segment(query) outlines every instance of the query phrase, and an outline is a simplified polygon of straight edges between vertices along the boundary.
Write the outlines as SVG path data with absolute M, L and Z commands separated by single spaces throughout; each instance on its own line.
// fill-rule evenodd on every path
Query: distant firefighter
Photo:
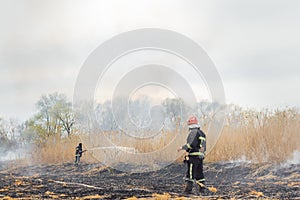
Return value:
M 82 147 L 82 143 L 78 143 L 80 144 L 76 147 L 75 156 L 75 166 L 78 166 L 79 161 L 80 163 L 80 158 L 82 157 L 82 153 L 86 151 L 85 149 L 83 152 Z
M 205 156 L 206 146 L 206 136 L 202 130 L 200 130 L 200 126 L 198 125 L 198 121 L 196 117 L 190 117 L 187 123 L 189 128 L 189 134 L 187 138 L 187 143 L 181 147 L 179 147 L 178 151 L 183 150 L 184 150 L 188 153 L 185 157 L 185 163 L 187 163 L 187 170 L 185 178 L 186 184 L 186 186 L 184 192 L 188 194 L 192 193 L 193 184 L 194 182 L 198 183 L 201 192 L 204 190 L 205 186 L 205 181 L 203 171 L 203 160 Z

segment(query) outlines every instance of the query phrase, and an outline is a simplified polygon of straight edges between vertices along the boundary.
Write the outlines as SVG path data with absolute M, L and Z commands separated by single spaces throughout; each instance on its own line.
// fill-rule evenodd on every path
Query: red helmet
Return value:
M 195 116 L 191 116 L 193 117 L 190 117 L 187 123 L 188 125 L 197 124 L 198 124 L 198 121 L 196 117 Z

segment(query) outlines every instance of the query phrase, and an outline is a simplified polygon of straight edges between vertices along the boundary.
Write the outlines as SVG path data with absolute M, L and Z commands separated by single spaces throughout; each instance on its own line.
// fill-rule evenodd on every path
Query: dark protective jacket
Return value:
M 82 155 L 82 151 L 83 153 L 82 148 L 82 146 L 79 146 L 79 144 L 76 148 L 75 156 L 77 156 L 81 157 Z
M 201 128 L 194 128 L 190 129 L 190 132 L 187 138 L 187 143 L 181 147 L 185 150 L 192 156 L 203 156 L 205 155 L 206 147 L 206 135 L 199 129 Z M 200 148 L 202 148 L 203 146 L 204 152 L 200 152 Z

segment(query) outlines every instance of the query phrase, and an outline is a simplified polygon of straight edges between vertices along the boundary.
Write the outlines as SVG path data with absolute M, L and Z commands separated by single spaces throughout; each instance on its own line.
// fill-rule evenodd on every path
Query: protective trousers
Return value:
M 80 161 L 80 155 L 75 155 L 75 164 L 78 164 Z
M 203 159 L 202 159 L 198 156 L 189 156 L 189 160 L 187 162 L 187 166 L 186 179 L 185 179 L 187 183 L 185 190 L 185 192 L 190 192 L 192 191 L 193 183 L 195 180 L 200 182 L 200 183 L 204 184 L 205 182 L 203 171 Z M 200 189 L 201 191 L 201 188 Z

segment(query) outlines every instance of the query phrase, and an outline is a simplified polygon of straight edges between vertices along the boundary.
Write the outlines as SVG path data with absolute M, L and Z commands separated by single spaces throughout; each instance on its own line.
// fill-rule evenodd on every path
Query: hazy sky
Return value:
M 300 106 L 300 1 L 266 0 L 230 1 L 197 1 L 155 0 L 106 1 L 44 0 L 0 0 L 0 116 L 15 117 L 25 119 L 31 116 L 35 110 L 34 105 L 41 95 L 57 91 L 66 94 L 71 101 L 76 78 L 81 66 L 89 54 L 103 42 L 117 34 L 139 28 L 160 28 L 172 30 L 184 34 L 197 42 L 203 47 L 214 62 L 223 81 L 227 103 L 234 103 L 246 107 L 262 108 L 263 107 Z

